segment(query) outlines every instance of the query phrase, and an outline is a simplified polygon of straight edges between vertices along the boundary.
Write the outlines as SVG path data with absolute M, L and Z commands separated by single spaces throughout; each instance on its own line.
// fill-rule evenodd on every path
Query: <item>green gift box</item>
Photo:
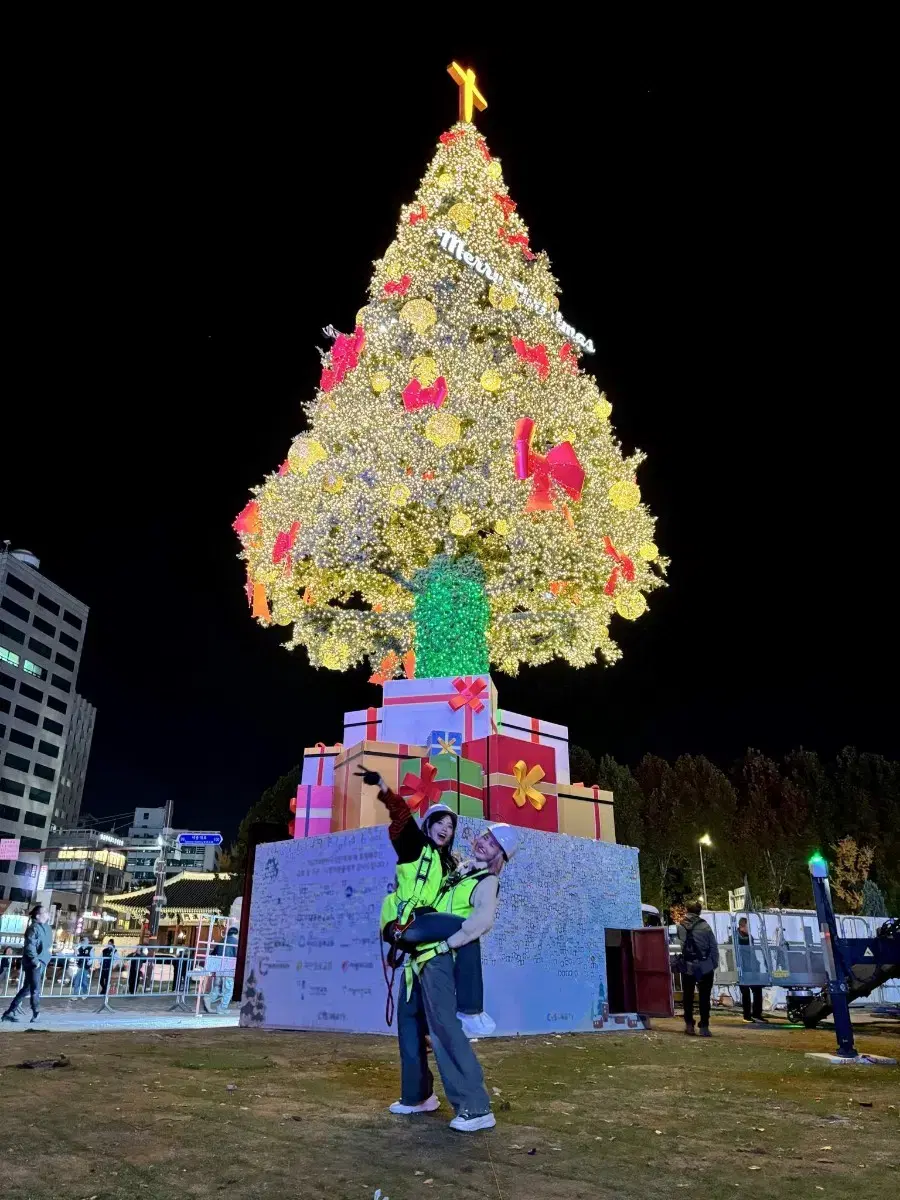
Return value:
M 442 792 L 440 802 L 445 804 L 460 816 L 483 818 L 483 768 L 479 763 L 456 755 L 439 753 L 426 760 L 435 769 L 434 784 Z M 421 777 L 422 759 L 412 758 L 400 762 L 400 783 L 408 774 L 417 777 Z

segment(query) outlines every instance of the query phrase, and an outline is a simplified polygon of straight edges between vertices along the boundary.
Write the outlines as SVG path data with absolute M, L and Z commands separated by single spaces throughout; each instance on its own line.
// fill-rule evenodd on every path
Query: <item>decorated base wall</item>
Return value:
M 384 825 L 260 846 L 256 857 L 241 1022 L 244 1026 L 367 1033 L 391 1033 L 385 1021 L 386 988 L 382 970 L 378 920 L 381 904 L 394 879 L 396 860 Z M 501 876 L 500 911 L 493 930 L 482 943 L 486 1009 L 497 1022 L 496 1036 L 637 1027 L 635 1014 L 610 1016 L 606 1002 L 605 929 L 640 928 L 641 920 L 637 849 L 629 847 L 522 828 L 522 847 Z M 476 819 L 461 819 L 455 849 L 467 855 L 473 835 L 487 823 Z M 398 973 L 394 996 L 398 997 L 401 977 Z

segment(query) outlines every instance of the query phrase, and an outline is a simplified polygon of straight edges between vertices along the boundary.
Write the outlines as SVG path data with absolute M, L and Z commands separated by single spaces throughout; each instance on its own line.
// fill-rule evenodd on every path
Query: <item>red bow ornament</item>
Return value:
M 292 548 L 298 532 L 300 528 L 300 521 L 294 521 L 291 526 L 289 531 L 280 531 L 276 536 L 273 547 L 272 558 L 273 563 L 277 564 L 287 555 Z
M 383 287 L 384 295 L 405 295 L 411 285 L 412 277 L 405 273 L 399 281 L 388 281 Z
M 255 534 L 260 532 L 259 507 L 257 501 L 250 501 L 244 508 L 234 521 L 232 527 L 237 533 Z
M 605 535 L 604 540 L 605 552 L 615 560 L 616 564 L 604 588 L 604 594 L 610 596 L 614 594 L 620 575 L 628 582 L 633 582 L 635 578 L 635 570 L 633 560 L 618 551 L 609 537 Z
M 278 474 L 280 478 L 289 473 L 290 468 L 290 464 L 288 459 L 285 459 L 278 469 Z
M 421 775 L 417 776 L 411 772 L 406 775 L 399 789 L 400 796 L 405 798 L 410 809 L 414 811 L 420 808 L 423 804 L 428 806 L 439 801 L 442 793 L 440 787 L 433 782 L 437 774 L 437 768 L 427 761 L 422 761 Z
M 378 668 L 370 677 L 368 682 L 378 684 L 383 684 L 393 678 L 400 663 L 400 656 L 394 651 L 390 651 L 382 660 Z
M 437 378 L 431 386 L 426 388 L 416 379 L 411 380 L 403 392 L 403 399 L 406 410 L 411 412 L 431 404 L 437 411 L 447 398 L 448 390 L 445 377 L 441 376 Z
M 504 220 L 508 220 L 509 216 L 516 210 L 517 205 L 510 198 L 499 193 L 494 193 L 494 199 L 502 209 Z
M 529 261 L 533 260 L 537 257 L 530 249 L 527 236 L 521 233 L 517 234 L 512 234 L 507 231 L 505 227 L 500 227 L 499 232 L 500 236 L 509 244 L 514 246 L 517 245 L 521 247 L 524 257 Z
M 567 341 L 559 349 L 558 356 L 561 363 L 570 370 L 573 374 L 577 373 L 578 367 L 577 358 L 571 345 Z
M 511 339 L 513 347 L 519 359 L 526 363 L 534 366 L 540 379 L 546 379 L 549 372 L 549 363 L 546 346 L 541 343 L 529 347 L 523 339 L 516 337 Z
M 408 221 L 413 226 L 419 222 L 427 219 L 427 210 L 423 203 L 418 210 L 410 211 L 408 215 Z
M 554 508 L 553 485 L 557 485 L 573 500 L 580 500 L 584 483 L 585 473 L 571 444 L 564 442 L 553 448 L 545 456 L 535 453 L 531 446 L 535 422 L 532 418 L 523 417 L 516 424 L 514 447 L 516 477 L 522 481 L 532 476 L 532 491 L 526 504 L 525 511 L 550 510 Z
M 441 134 L 439 139 L 442 144 L 447 145 L 451 145 L 463 136 L 463 130 L 458 130 L 456 131 L 447 131 Z
M 480 713 L 484 708 L 484 701 L 480 698 L 482 693 L 486 691 L 487 686 L 483 679 L 476 679 L 459 677 L 453 680 L 453 686 L 459 694 L 448 701 L 449 705 L 454 712 L 467 706 L 476 713 Z
M 477 140 L 477 146 L 485 161 L 489 163 L 492 161 L 492 156 L 484 139 L 479 137 Z
M 365 331 L 361 326 L 357 326 L 353 335 L 339 334 L 332 349 L 331 366 L 323 369 L 320 381 L 321 390 L 329 392 L 340 383 L 348 372 L 356 367 L 365 343 Z

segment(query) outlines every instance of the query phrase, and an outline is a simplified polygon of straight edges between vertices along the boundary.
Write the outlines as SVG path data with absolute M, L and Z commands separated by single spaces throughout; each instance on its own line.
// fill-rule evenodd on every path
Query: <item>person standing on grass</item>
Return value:
M 701 916 L 702 904 L 699 900 L 687 904 L 687 914 L 684 920 L 677 928 L 678 939 L 681 946 L 680 964 L 684 1009 L 685 1035 L 695 1035 L 694 1010 L 694 996 L 696 988 L 699 1010 L 699 1037 L 711 1037 L 709 1030 L 711 998 L 715 970 L 718 962 L 718 946 L 712 929 Z
M 519 846 L 519 832 L 507 824 L 497 824 L 480 834 L 474 841 L 475 859 L 457 865 L 447 862 L 445 876 L 430 906 L 434 911 L 416 918 L 399 944 L 409 946 L 398 1006 L 398 1035 L 401 1063 L 401 1099 L 390 1106 L 390 1112 L 401 1116 L 435 1111 L 440 1105 L 427 1059 L 429 1035 L 445 1091 L 456 1112 L 449 1125 L 455 1130 L 469 1133 L 496 1125 L 481 1068 L 460 1020 L 454 953 L 475 942 L 491 930 L 496 915 L 499 893 L 499 874 Z M 434 846 L 448 851 L 456 826 L 455 814 L 431 810 L 435 825 L 452 816 L 446 835 L 428 823 L 428 837 L 417 827 L 407 804 L 388 787 L 376 772 L 362 771 L 363 783 L 379 788 L 379 799 L 386 805 L 392 818 L 388 833 L 401 861 L 400 840 L 404 834 L 420 843 L 419 855 L 432 837 Z M 420 919 L 429 922 L 453 916 L 453 932 L 429 934 L 444 939 L 409 943 L 410 932 Z
M 740 985 L 740 989 L 743 1011 L 743 1022 L 751 1024 L 756 1024 L 764 1020 L 762 1011 L 763 1001 L 763 987 L 759 985 Z M 748 921 L 745 916 L 739 919 L 737 933 L 738 953 L 742 955 L 742 965 L 750 956 L 747 952 L 741 951 L 740 947 L 748 947 L 752 945 L 752 939 L 749 932 Z
M 41 905 L 37 905 L 31 911 L 29 924 L 26 929 L 21 966 L 21 986 L 1 1020 L 15 1023 L 19 1021 L 24 999 L 29 996 L 32 1013 L 32 1023 L 38 1019 L 40 1012 L 40 997 L 43 977 L 51 956 L 53 939 L 53 933 L 48 924 L 49 912 Z

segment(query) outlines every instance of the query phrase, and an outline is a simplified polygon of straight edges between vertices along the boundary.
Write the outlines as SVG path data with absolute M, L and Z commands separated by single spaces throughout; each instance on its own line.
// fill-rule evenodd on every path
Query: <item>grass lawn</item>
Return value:
M 522 1200 L 668 1197 L 674 1194 L 808 1200 L 897 1197 L 900 1174 L 900 1068 L 833 1068 L 804 1058 L 803 1051 L 832 1049 L 834 1036 L 826 1031 L 754 1030 L 719 1017 L 711 1041 L 684 1038 L 676 1021 L 660 1022 L 651 1034 L 566 1035 L 482 1042 L 477 1046 L 498 1111 L 498 1128 L 489 1134 L 459 1135 L 447 1129 L 448 1110 L 412 1119 L 391 1117 L 384 1109 L 399 1093 L 393 1039 L 239 1030 L 69 1034 L 45 1032 L 0 1034 L 0 1120 L 4 1149 L 0 1196 L 26 1200 L 109 1200 L 205 1197 L 276 1197 L 280 1200 L 371 1200 L 378 1186 L 393 1200 L 495 1198 Z M 858 1040 L 861 1048 L 900 1058 L 900 1029 L 861 1026 Z M 72 1060 L 68 1070 L 14 1070 L 23 1058 L 54 1057 L 63 1052 Z

